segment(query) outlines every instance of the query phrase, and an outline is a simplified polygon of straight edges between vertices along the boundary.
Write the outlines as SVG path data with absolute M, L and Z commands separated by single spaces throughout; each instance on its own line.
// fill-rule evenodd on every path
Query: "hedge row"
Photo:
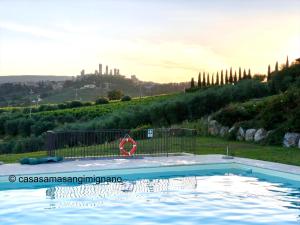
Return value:
M 157 103 L 147 106 L 135 107 L 131 109 L 120 112 L 120 111 L 107 115 L 101 118 L 95 119 L 89 122 L 68 124 L 59 129 L 65 130 L 88 129 L 90 130 L 105 128 L 134 128 L 144 124 L 150 124 L 154 126 L 169 126 L 185 120 L 192 120 L 197 119 L 216 111 L 228 104 L 232 102 L 242 102 L 254 98 L 258 98 L 266 96 L 270 94 L 267 84 L 261 83 L 255 80 L 244 80 L 235 85 L 227 85 L 220 87 L 215 87 L 188 94 L 183 94 L 172 99 Z

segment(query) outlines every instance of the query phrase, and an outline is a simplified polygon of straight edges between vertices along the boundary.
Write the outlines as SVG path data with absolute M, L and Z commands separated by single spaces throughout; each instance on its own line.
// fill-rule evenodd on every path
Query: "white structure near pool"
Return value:
M 188 154 L 165 157 L 149 157 L 130 159 L 111 159 L 67 161 L 60 163 L 33 165 L 6 164 L 0 166 L 0 218 L 1 224 L 9 225 L 14 224 L 104 224 L 281 224 L 298 224 L 300 211 L 300 167 L 243 158 L 223 159 L 222 155 L 212 155 L 200 156 Z M 48 183 L 45 178 L 82 178 L 80 183 L 78 179 L 70 181 L 52 180 Z M 107 182 L 100 182 L 96 179 L 88 182 L 82 182 L 87 178 L 99 178 L 112 178 Z

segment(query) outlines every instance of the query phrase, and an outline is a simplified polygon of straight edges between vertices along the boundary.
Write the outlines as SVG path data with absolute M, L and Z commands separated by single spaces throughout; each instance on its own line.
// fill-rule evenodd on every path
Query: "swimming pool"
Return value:
M 68 183 L 58 182 L 40 183 L 25 183 L 18 180 L 22 175 L 16 176 L 16 182 L 8 182 L 8 176 L 0 176 L 0 224 L 10 225 L 15 224 L 52 224 L 98 224 L 213 224 L 299 224 L 300 204 L 300 176 L 296 174 L 286 173 L 233 163 L 173 166 L 146 168 L 140 168 L 77 172 L 27 175 L 30 177 L 77 177 L 120 177 L 123 181 L 78 184 L 78 180 Z

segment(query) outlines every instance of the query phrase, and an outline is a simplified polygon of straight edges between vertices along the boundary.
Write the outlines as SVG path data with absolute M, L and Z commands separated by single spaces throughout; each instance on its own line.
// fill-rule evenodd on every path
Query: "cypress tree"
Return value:
M 225 80 L 225 84 L 228 84 L 229 83 L 228 74 L 228 72 L 226 68 Z
M 289 66 L 289 60 L 287 55 L 286 64 L 286 68 L 290 67 Z
M 219 85 L 220 84 L 219 79 L 219 75 L 217 71 L 216 78 L 216 85 Z
M 271 78 L 271 69 L 270 65 L 268 65 L 268 69 L 267 80 L 268 82 Z
M 243 75 L 242 79 L 246 79 L 247 77 L 246 70 L 244 69 Z
M 210 86 L 210 81 L 209 72 L 207 75 L 207 86 Z
M 235 83 L 237 83 L 237 74 L 235 70 L 233 81 Z
M 214 74 L 212 74 L 212 80 L 211 85 L 214 86 L 215 85 L 214 78 Z
M 239 76 L 238 80 L 241 80 L 242 78 L 242 71 L 240 66 L 239 69 Z
M 223 70 L 221 70 L 221 85 L 224 85 L 224 79 Z
M 230 68 L 229 82 L 231 85 L 233 82 L 233 77 L 232 72 L 232 68 Z
M 191 88 L 194 88 L 195 86 L 194 78 L 192 78 L 191 81 Z
M 201 73 L 199 71 L 198 80 L 198 86 L 200 89 L 202 85 L 201 82 Z
M 206 81 L 205 72 L 203 72 L 203 76 L 202 85 L 204 88 L 206 85 Z
M 275 65 L 275 72 L 278 72 L 278 60 Z
M 251 72 L 249 68 L 248 70 L 248 74 L 247 78 L 249 79 L 253 78 L 251 76 Z

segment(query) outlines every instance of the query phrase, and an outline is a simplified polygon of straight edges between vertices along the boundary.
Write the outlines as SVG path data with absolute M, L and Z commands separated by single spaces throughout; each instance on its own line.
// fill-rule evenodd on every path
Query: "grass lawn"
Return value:
M 229 146 L 229 154 L 234 156 L 247 158 L 256 159 L 267 161 L 277 162 L 287 164 L 300 166 L 300 148 L 287 148 L 276 146 L 265 146 L 257 144 L 244 142 L 230 141 L 225 140 L 221 138 L 209 137 L 199 137 L 197 140 L 197 147 L 196 154 L 226 154 L 226 147 Z
M 43 157 L 47 156 L 46 153 L 46 151 L 40 151 L 36 152 L 27 153 L 13 154 L 4 154 L 0 155 L 0 161 L 4 162 L 5 163 L 13 163 L 18 162 L 21 158 L 30 157 Z
M 204 155 L 205 154 L 226 154 L 226 149 L 228 145 L 229 149 L 229 154 L 234 156 L 262 160 L 282 163 L 287 164 L 296 165 L 300 166 L 300 149 L 294 148 L 286 148 L 274 146 L 264 146 L 252 143 L 241 142 L 233 141 L 228 141 L 220 138 L 210 137 L 198 137 L 196 145 L 196 154 Z M 8 163 L 18 162 L 19 159 L 26 157 L 42 157 L 46 156 L 46 151 L 40 151 L 38 152 L 27 153 L 17 154 L 10 154 L 0 155 L 0 161 Z M 86 148 L 85 147 L 86 155 L 92 154 L 95 150 Z M 177 147 L 179 146 L 175 146 L 176 152 L 178 152 Z M 82 155 L 82 149 L 78 149 L 79 150 Z M 115 150 L 118 152 L 118 149 Z

